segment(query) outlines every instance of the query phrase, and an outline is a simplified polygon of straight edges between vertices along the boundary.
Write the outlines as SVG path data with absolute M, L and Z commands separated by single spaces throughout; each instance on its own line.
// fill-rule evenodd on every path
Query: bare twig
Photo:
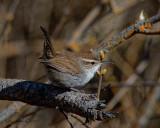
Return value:
M 143 61 L 137 66 L 136 71 L 135 73 L 134 73 L 127 79 L 126 84 L 130 86 L 137 80 L 138 76 L 136 73 L 142 73 L 146 68 L 148 64 L 149 63 L 145 60 Z M 122 88 L 122 90 L 121 88 L 119 92 L 118 90 L 118 92 L 112 99 L 109 103 L 108 106 L 109 109 L 113 109 L 114 106 L 119 102 L 121 98 L 125 95 L 129 88 Z
M 80 45 L 78 41 L 79 41 L 80 38 L 86 29 L 97 17 L 100 13 L 102 9 L 102 5 L 100 5 L 104 3 L 101 3 L 101 4 L 93 8 L 87 15 L 75 31 L 74 34 L 69 43 L 69 48 L 73 51 L 79 51 L 79 49 Z M 78 47 L 75 47 L 76 46 Z
M 30 117 L 32 116 L 33 119 L 33 115 L 34 115 L 40 110 L 39 107 L 35 106 L 34 105 L 34 109 L 32 106 L 33 111 L 29 113 L 24 115 L 22 114 L 18 117 L 19 118 L 14 121 L 8 124 L 7 125 L 5 128 L 9 128 L 13 125 L 20 122 L 27 122 L 28 120 L 28 117 Z M 26 119 L 27 118 L 27 121 Z M 29 118 L 30 119 L 32 118 Z
M 91 128 L 89 124 L 85 123 L 85 122 L 82 118 L 77 115 L 73 114 L 71 114 L 71 116 L 80 122 L 87 128 Z
M 25 105 L 26 107 L 26 104 L 24 103 L 18 102 L 14 102 L 11 104 L 2 111 L 0 113 L 0 124 L 2 122 L 11 116 L 16 112 L 21 110 Z
M 108 84 L 110 84 L 110 87 L 118 87 L 131 88 L 140 87 L 144 88 L 149 87 L 153 87 L 160 86 L 160 82 L 154 81 L 139 81 L 135 82 L 131 85 L 129 85 L 125 82 L 121 81 L 122 82 L 108 82 L 110 83 L 106 82 L 102 82 L 102 87 L 104 88 L 108 87 Z M 85 86 L 84 89 L 97 89 L 97 84 L 96 83 L 92 83 L 92 85 Z
M 152 96 L 148 105 L 145 107 L 146 109 L 144 113 L 141 118 L 140 118 L 138 122 L 138 126 L 142 127 L 146 127 L 148 124 L 150 119 L 151 119 L 155 112 L 154 109 L 155 111 L 155 107 L 158 102 L 160 98 L 160 86 L 156 86 L 158 87 L 155 87 L 153 91 Z M 158 81 L 159 83 L 160 81 L 160 77 Z
M 70 122 L 68 117 L 63 110 L 60 110 L 60 111 L 65 117 L 67 121 L 70 125 L 71 128 L 73 128 L 73 126 L 71 122 Z
M 13 21 L 15 12 L 19 3 L 20 3 L 20 0 L 13 0 L 13 1 L 6 16 L 6 21 L 2 28 L 1 32 L 0 33 L 0 39 L 2 39 L 3 35 L 6 30 L 7 26 Z
M 100 99 L 101 84 L 102 85 L 102 75 L 104 75 L 106 71 L 106 70 L 103 71 L 104 73 L 102 73 L 102 67 L 100 67 L 100 70 L 97 73 L 99 72 L 99 82 L 98 81 L 97 98 Z M 103 59 L 104 59 L 104 52 L 103 51 L 100 51 L 99 56 L 100 57 L 100 60 L 102 62 Z M 104 72 L 105 71 L 105 72 Z
M 134 5 L 137 1 L 138 2 L 139 1 L 133 0 L 128 0 L 130 1 L 126 0 L 122 0 L 121 2 L 114 0 L 110 0 L 110 4 L 114 14 L 117 15 L 123 12 L 127 9 Z
M 99 99 L 100 98 L 100 94 L 102 81 L 102 73 L 101 66 L 99 71 L 100 71 L 98 84 L 97 88 L 98 86 L 97 91 L 97 98 Z
M 129 38 L 138 33 L 150 35 L 155 35 L 160 33 L 160 30 L 149 30 L 148 28 L 152 26 L 152 24 L 156 23 L 156 22 L 160 21 L 160 13 L 158 13 L 158 14 L 144 21 L 140 21 L 142 20 L 136 22 L 136 23 L 132 25 L 127 28 L 126 28 L 116 35 L 110 40 L 102 43 L 94 50 L 93 54 L 98 55 L 100 51 L 101 50 L 106 51 L 106 53 L 110 51 L 112 49 L 120 44 Z
M 20 3 L 20 0 L 13 0 L 13 1 L 10 6 L 7 15 L 6 13 L 6 18 L 4 23 L 1 28 L 2 28 L 0 31 L 0 51 L 3 51 L 3 47 L 5 47 L 3 45 L 4 43 L 7 39 L 10 32 L 11 32 L 9 28 L 9 24 L 10 26 L 11 24 L 14 19 L 15 12 L 19 3 Z M 1 53 L 0 55 L 1 60 L 0 65 L 1 65 L 0 70 L 1 71 L 0 74 L 1 76 L 5 77 L 6 73 L 6 57 L 2 56 L 1 57 Z
M 135 72 L 129 77 L 125 83 L 129 86 L 131 86 L 137 79 L 139 76 L 135 73 L 142 73 L 145 69 L 147 66 L 148 62 L 145 60 L 144 60 L 137 66 L 136 71 L 137 72 Z M 108 104 L 107 107 L 109 110 L 113 109 L 115 106 L 127 92 L 128 92 L 129 88 L 123 88 L 125 87 L 121 88 L 118 92 L 112 99 Z M 96 125 L 97 127 L 99 123 L 97 123 Z
M 69 19 L 71 15 L 73 6 L 76 1 L 77 0 L 71 0 L 68 5 L 63 11 L 63 15 L 60 20 L 58 24 L 57 24 L 55 29 L 51 35 L 52 35 L 54 39 L 57 37 L 65 24 Z

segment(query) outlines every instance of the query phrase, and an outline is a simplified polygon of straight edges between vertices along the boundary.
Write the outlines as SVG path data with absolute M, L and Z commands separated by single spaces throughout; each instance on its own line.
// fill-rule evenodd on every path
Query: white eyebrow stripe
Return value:
M 93 62 L 94 61 L 95 62 L 97 60 L 86 59 L 82 58 L 83 61 L 89 62 Z

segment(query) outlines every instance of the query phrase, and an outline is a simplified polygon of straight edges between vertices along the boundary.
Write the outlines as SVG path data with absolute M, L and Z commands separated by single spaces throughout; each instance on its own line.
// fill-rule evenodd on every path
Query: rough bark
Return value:
M 108 111 L 103 109 L 107 106 L 106 105 L 97 99 L 95 94 L 87 94 L 83 92 L 79 91 L 74 91 L 68 88 L 62 88 L 48 84 L 46 84 L 38 82 L 21 80 L 13 79 L 0 79 L 0 99 L 3 100 L 20 101 L 33 105 L 48 107 L 53 108 L 57 108 L 63 111 L 68 112 L 74 113 L 83 117 L 90 118 L 88 119 L 95 120 L 103 120 L 107 118 L 115 118 L 116 116 L 110 111 Z

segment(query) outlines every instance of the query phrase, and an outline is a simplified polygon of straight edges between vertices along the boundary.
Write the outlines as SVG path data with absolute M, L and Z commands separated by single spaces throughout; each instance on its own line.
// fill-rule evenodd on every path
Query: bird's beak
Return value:
M 114 64 L 112 62 L 106 61 L 102 61 L 101 64 Z

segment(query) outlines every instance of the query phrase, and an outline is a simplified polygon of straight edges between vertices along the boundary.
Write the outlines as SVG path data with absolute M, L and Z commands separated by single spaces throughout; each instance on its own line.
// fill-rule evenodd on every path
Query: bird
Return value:
M 42 30 L 44 38 L 44 45 L 43 54 L 41 58 L 40 56 L 41 61 L 40 62 L 44 64 L 45 71 L 46 75 L 48 78 L 54 85 L 63 87 L 67 87 L 72 88 L 81 87 L 87 84 L 93 77 L 96 72 L 100 67 L 103 64 L 110 64 L 113 62 L 101 61 L 101 59 L 99 57 L 88 52 L 88 53 L 73 52 L 67 51 L 55 51 L 55 50 L 51 42 L 48 34 L 45 28 L 41 26 L 40 27 L 41 31 Z

